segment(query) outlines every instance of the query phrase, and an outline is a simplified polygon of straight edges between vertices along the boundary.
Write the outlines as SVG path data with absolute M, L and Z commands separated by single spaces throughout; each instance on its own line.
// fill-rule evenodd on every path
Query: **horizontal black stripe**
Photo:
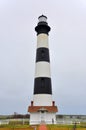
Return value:
M 39 22 L 37 26 L 35 28 L 36 33 L 37 31 L 37 35 L 43 33 L 47 34 L 48 36 L 48 32 L 49 32 L 51 28 L 45 23 L 47 22 Z
M 35 78 L 34 85 L 34 94 L 52 94 L 52 89 L 51 82 L 51 78 L 43 77 L 39 77 L 41 78 Z
M 36 62 L 41 61 L 45 61 L 50 62 L 49 55 L 49 50 L 50 49 L 46 48 L 41 47 L 43 48 L 38 48 L 36 52 Z

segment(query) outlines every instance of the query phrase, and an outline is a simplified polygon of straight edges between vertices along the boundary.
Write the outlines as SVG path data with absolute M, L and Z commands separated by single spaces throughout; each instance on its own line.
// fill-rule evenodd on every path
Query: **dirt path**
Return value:
M 46 125 L 45 124 L 41 124 L 38 129 L 39 130 L 48 130 Z

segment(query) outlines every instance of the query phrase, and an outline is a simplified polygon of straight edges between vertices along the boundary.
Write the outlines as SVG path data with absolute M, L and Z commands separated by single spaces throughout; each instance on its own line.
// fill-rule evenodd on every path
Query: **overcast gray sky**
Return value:
M 51 31 L 49 35 L 49 46 L 50 50 L 51 68 L 52 85 L 53 93 L 53 100 L 55 100 L 59 110 L 58 114 L 86 114 L 86 0 L 42 0 L 44 1 L 38 0 L 0 0 L 0 114 L 12 114 L 15 112 L 25 114 L 23 113 L 27 113 L 27 109 L 33 96 L 33 89 L 34 79 L 35 67 L 36 41 L 37 40 L 36 33 L 33 28 L 37 25 L 38 18 L 42 13 L 48 17 L 48 23 L 51 27 Z

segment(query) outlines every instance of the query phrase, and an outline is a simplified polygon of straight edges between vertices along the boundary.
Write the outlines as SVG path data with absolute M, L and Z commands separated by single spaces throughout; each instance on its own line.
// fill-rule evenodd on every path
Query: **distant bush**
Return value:
M 27 114 L 22 115 L 24 114 L 19 114 L 15 113 L 17 114 L 12 115 L 0 116 L 0 119 L 10 119 L 23 118 L 28 118 L 29 119 L 31 117 L 29 116 L 31 115 Z
M 28 118 L 29 120 L 30 116 L 29 114 L 21 115 L 23 114 L 15 114 L 11 116 L 12 120 L 14 117 L 14 119 L 19 118 Z

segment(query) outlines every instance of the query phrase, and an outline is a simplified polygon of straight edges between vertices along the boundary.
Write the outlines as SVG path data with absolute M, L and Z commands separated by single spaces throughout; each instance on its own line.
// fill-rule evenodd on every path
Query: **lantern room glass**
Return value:
M 43 15 L 38 18 L 39 22 L 47 22 L 47 17 Z

